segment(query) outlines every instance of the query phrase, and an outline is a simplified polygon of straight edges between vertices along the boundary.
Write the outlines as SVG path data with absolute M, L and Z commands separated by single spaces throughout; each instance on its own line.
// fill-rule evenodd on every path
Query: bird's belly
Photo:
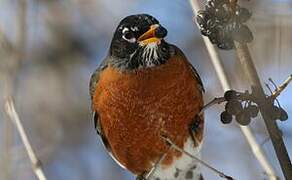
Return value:
M 199 162 L 193 159 L 187 155 L 186 154 L 182 154 L 181 156 L 175 158 L 172 164 L 166 167 L 162 165 L 158 165 L 153 173 L 150 178 L 147 179 L 151 180 L 158 180 L 156 179 L 163 180 L 202 180 L 201 177 L 201 171 Z M 194 148 L 193 142 L 192 138 L 188 138 L 186 142 L 184 144 L 182 149 L 187 152 L 190 153 L 197 158 L 200 158 L 200 154 L 201 144 Z
M 165 135 L 182 148 L 190 136 L 189 127 L 196 114 L 200 111 L 203 103 L 201 95 L 196 85 L 197 83 L 188 71 L 173 71 L 168 74 L 159 75 L 154 72 L 141 74 L 138 73 L 129 75 L 121 74 L 115 74 L 110 81 L 108 79 L 103 82 L 102 77 L 97 90 L 94 105 L 99 114 L 103 131 L 110 145 L 113 154 L 121 164 L 134 173 L 139 174 L 149 170 L 162 154 L 168 150 L 168 147 L 161 138 L 161 135 Z M 175 158 L 181 156 L 179 152 L 170 151 L 163 163 L 165 167 L 169 166 Z

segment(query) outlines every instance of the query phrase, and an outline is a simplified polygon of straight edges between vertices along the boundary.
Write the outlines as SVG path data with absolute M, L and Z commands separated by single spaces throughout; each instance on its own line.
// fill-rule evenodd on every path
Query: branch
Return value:
M 214 99 L 205 105 L 204 105 L 199 114 L 200 115 L 201 114 L 206 110 L 216 104 L 220 104 L 226 101 L 224 97 L 215 97 Z
M 135 179 L 137 180 L 150 180 L 160 164 L 165 158 L 166 157 L 168 152 L 171 150 L 172 146 L 170 146 L 166 152 L 161 156 L 151 169 L 150 171 L 144 174 L 140 175 Z
M 217 47 L 226 50 L 235 49 L 239 60 L 247 78 L 251 84 L 253 101 L 259 106 L 253 106 L 248 103 L 249 107 L 244 109 L 238 100 L 228 102 L 229 108 L 221 114 L 222 121 L 227 123 L 232 121 L 232 115 L 235 115 L 238 122 L 243 125 L 248 125 L 250 121 L 250 117 L 255 117 L 259 110 L 261 113 L 271 139 L 273 146 L 282 169 L 282 171 L 286 179 L 292 179 L 292 166 L 286 147 L 282 138 L 277 124 L 276 119 L 285 120 L 287 116 L 286 112 L 282 110 L 282 114 L 279 119 L 277 111 L 281 111 L 280 107 L 276 107 L 271 99 L 266 97 L 257 72 L 255 67 L 249 50 L 247 44 L 253 40 L 253 35 L 246 23 L 251 17 L 251 14 L 248 9 L 240 7 L 237 3 L 237 0 L 222 1 L 210 0 L 205 7 L 206 10 L 198 12 L 197 19 L 201 33 L 209 38 L 212 43 L 217 45 Z M 220 11 L 214 14 L 213 11 Z
M 22 124 L 16 111 L 11 97 L 14 95 L 13 89 L 14 90 L 13 86 L 15 82 L 15 77 L 18 69 L 19 70 L 22 58 L 24 58 L 25 54 L 25 49 L 27 38 L 27 20 L 26 22 L 27 14 L 27 0 L 18 0 L 18 6 L 17 13 L 18 11 L 17 26 L 17 30 L 16 37 L 17 45 L 13 45 L 8 39 L 5 35 L 0 26 L 0 44 L 2 49 L 7 53 L 11 54 L 13 58 L 6 60 L 2 65 L 3 69 L 0 67 L 3 71 L 4 91 L 3 95 L 4 99 L 4 110 L 8 117 L 15 126 L 19 134 L 31 162 L 32 168 L 35 174 L 39 180 L 45 180 L 47 179 L 44 174 L 42 168 L 41 161 L 37 157 L 33 150 Z M 10 134 L 11 130 L 10 126 L 7 125 L 4 130 Z M 12 139 L 12 137 L 7 135 L 8 139 Z
M 247 127 L 239 126 L 249 145 L 252 150 L 254 155 L 266 173 L 267 174 L 271 175 L 271 176 L 273 180 L 277 179 L 277 177 L 263 150 L 259 144 L 258 144 L 254 135 L 251 129 L 252 128 Z M 226 73 L 223 66 L 222 60 L 220 56 L 218 51 L 208 38 L 202 35 L 205 44 L 209 54 L 217 75 L 222 86 L 225 92 L 226 91 L 232 88 L 231 87 L 231 86 Z M 198 0 L 190 0 L 190 3 L 194 13 L 196 17 L 201 8 L 198 2 Z M 199 28 L 200 29 L 199 25 L 200 24 L 196 23 Z M 203 108 L 204 110 L 207 108 Z
M 35 153 L 32 148 L 31 143 L 30 143 L 22 124 L 17 113 L 15 109 L 14 104 L 11 98 L 5 101 L 5 111 L 7 114 L 9 118 L 14 124 L 16 127 L 18 131 L 20 136 L 28 155 L 32 165 L 33 170 L 35 174 L 38 178 L 40 180 L 45 180 L 47 179 L 44 174 L 42 168 L 41 162 L 37 157 Z
M 272 92 L 269 86 L 266 83 L 267 89 L 268 87 L 271 92 L 271 95 L 268 97 L 271 98 L 273 100 L 277 98 L 282 93 L 292 80 L 292 74 L 279 86 L 277 86 L 273 83 L 275 86 L 275 91 Z M 227 101 L 225 97 L 215 97 L 213 100 L 208 103 L 204 105 L 199 114 L 201 114 L 208 109 L 214 105 L 219 104 L 220 104 Z M 253 95 L 248 93 L 248 92 L 243 93 L 237 92 L 233 90 L 229 90 L 229 91 L 233 91 L 238 94 L 236 98 L 242 101 L 246 101 L 246 100 L 250 101 L 254 101 L 255 97 L 253 97 Z M 270 77 L 269 79 L 271 81 L 272 81 Z M 228 92 L 227 90 L 225 93 L 225 95 L 227 91 Z
M 292 73 L 280 86 L 276 88 L 276 90 L 272 93 L 271 97 L 274 99 L 276 99 L 281 93 L 288 85 L 292 80 Z
M 283 173 L 286 179 L 292 179 L 292 167 L 290 159 L 287 150 L 276 122 L 271 118 L 271 114 L 272 104 L 266 100 L 266 96 L 265 96 L 263 88 L 262 88 L 260 80 L 253 62 L 248 48 L 246 44 L 237 42 L 234 42 L 239 60 L 243 68 L 246 75 L 252 86 L 256 96 L 261 103 L 260 110 L 269 134 L 275 151 Z

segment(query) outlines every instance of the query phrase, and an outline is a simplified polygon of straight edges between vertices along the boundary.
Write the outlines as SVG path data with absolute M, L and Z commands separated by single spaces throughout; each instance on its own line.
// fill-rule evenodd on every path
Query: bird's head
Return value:
M 146 14 L 140 14 L 128 16 L 121 21 L 118 26 L 115 32 L 111 43 L 110 50 L 110 54 L 113 59 L 112 65 L 118 67 L 121 69 L 131 70 L 134 69 L 151 67 L 162 64 L 170 57 L 170 46 L 164 40 L 167 34 L 167 30 L 161 25 L 160 25 L 158 20 L 151 16 Z

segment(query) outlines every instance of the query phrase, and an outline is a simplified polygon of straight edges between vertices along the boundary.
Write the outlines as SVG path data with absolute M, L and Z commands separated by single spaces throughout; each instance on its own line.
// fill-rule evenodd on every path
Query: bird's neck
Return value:
M 143 46 L 139 46 L 136 51 L 135 51 L 127 57 L 123 58 L 112 57 L 112 59 L 111 66 L 119 69 L 122 71 L 129 71 L 133 70 L 150 68 L 164 64 L 175 54 L 175 51 L 173 47 L 164 41 L 160 41 L 162 42 L 159 44 L 151 43 L 147 45 Z

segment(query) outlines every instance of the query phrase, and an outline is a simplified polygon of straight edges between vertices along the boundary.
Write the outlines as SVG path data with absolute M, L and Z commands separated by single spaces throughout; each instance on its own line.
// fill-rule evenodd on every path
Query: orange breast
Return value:
M 165 64 L 157 67 L 129 72 L 120 72 L 113 68 L 109 67 L 102 72 L 93 99 L 93 107 L 99 114 L 103 131 L 110 144 L 113 155 L 126 167 L 135 174 L 140 174 L 150 169 L 160 156 L 167 151 L 168 147 L 160 137 L 160 133 L 166 135 L 181 147 L 190 135 L 188 130 L 190 123 L 203 105 L 202 95 L 198 88 L 197 82 L 187 62 L 177 56 L 171 59 Z M 174 156 L 180 156 L 181 154 L 177 152 L 171 151 L 163 163 L 166 166 L 172 162 Z M 202 129 L 196 137 L 201 141 L 202 133 Z

